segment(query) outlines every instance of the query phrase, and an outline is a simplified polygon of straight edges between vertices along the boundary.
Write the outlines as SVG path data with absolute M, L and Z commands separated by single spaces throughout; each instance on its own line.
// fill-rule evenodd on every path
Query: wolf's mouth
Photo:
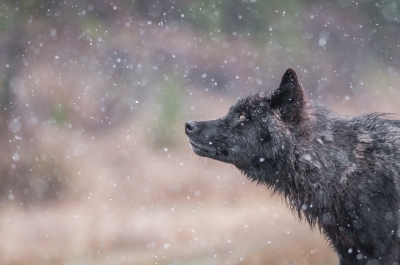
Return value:
M 228 156 L 228 152 L 223 150 L 218 147 L 214 146 L 207 146 L 203 144 L 196 142 L 192 141 L 194 140 L 189 139 L 189 142 L 193 151 L 197 154 L 201 156 L 204 156 L 217 159 L 215 158 L 218 156 Z
M 198 144 L 189 139 L 189 144 L 190 142 L 191 146 L 199 149 L 204 149 L 201 147 L 202 146 Z
M 203 144 L 197 143 L 190 139 L 189 138 L 189 142 L 193 151 L 200 154 L 202 153 L 209 154 L 215 154 L 216 149 L 213 147 L 204 146 Z

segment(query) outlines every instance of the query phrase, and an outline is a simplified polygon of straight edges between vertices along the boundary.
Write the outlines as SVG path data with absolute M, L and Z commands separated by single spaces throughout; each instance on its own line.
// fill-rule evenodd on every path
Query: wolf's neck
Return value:
M 305 216 L 312 216 L 316 212 L 322 212 L 333 203 L 338 203 L 334 191 L 341 187 L 340 183 L 341 178 L 346 179 L 346 174 L 339 176 L 333 174 L 339 169 L 345 173 L 350 173 L 354 170 L 345 150 L 336 146 L 334 135 L 334 123 L 336 118 L 336 114 L 325 109 L 317 109 L 319 113 L 313 115 L 313 120 L 308 121 L 307 127 L 313 130 L 302 130 L 298 127 L 298 134 L 292 138 L 284 156 L 279 159 L 264 160 L 260 163 L 255 158 L 253 167 L 241 170 L 248 178 L 259 183 L 268 186 L 273 192 L 278 193 L 284 197 L 292 209 L 299 213 L 304 213 Z M 312 219 L 307 218 L 312 224 Z M 325 188 L 330 186 L 330 190 Z

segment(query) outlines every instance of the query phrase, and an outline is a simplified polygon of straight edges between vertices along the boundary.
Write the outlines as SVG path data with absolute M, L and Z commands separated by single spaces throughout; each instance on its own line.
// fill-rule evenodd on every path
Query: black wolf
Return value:
M 318 226 L 337 253 L 341 264 L 379 264 L 399 265 L 400 261 L 400 131 L 400 121 L 392 119 L 386 114 L 370 114 L 353 117 L 343 117 L 306 99 L 304 92 L 293 69 L 288 69 L 284 75 L 280 84 L 270 92 L 262 92 L 245 97 L 233 105 L 225 117 L 209 121 L 190 121 L 186 123 L 185 130 L 193 151 L 198 155 L 233 164 L 250 179 L 266 185 L 284 197 L 291 209 L 297 213 L 300 219 L 304 219 L 313 227 Z

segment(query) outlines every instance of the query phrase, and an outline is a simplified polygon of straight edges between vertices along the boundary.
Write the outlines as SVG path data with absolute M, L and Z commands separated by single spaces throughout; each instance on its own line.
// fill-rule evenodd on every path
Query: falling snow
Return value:
M 184 121 L 210 119 L 225 115 L 231 103 L 252 92 L 265 99 L 269 90 L 279 83 L 280 75 L 287 67 L 296 68 L 302 77 L 301 82 L 310 100 L 327 105 L 340 113 L 355 114 L 377 111 L 399 113 L 400 90 L 398 84 L 400 69 L 400 47 L 398 41 L 400 25 L 400 5 L 395 1 L 283 1 L 122 1 L 61 1 L 29 0 L 25 1 L 4 1 L 0 6 L 1 72 L 0 115 L 1 173 L 1 207 L 0 216 L 2 237 L 0 259 L 2 264 L 18 264 L 99 263 L 106 261 L 111 264 L 213 264 L 282 264 L 337 263 L 336 258 L 319 234 L 297 224 L 280 199 L 270 194 L 266 187 L 256 186 L 229 166 L 196 156 L 191 151 L 183 130 Z M 307 152 L 298 157 L 319 169 L 323 162 Z M 328 148 L 334 136 L 328 133 L 314 140 Z M 254 157 L 263 165 L 270 162 L 269 157 Z M 211 149 L 218 145 L 210 138 L 207 147 Z M 304 204 L 300 210 L 305 211 L 314 206 Z M 284 145 L 278 152 L 288 152 Z M 347 156 L 339 155 L 338 159 L 347 160 Z M 386 218 L 393 218 L 393 213 L 387 213 Z

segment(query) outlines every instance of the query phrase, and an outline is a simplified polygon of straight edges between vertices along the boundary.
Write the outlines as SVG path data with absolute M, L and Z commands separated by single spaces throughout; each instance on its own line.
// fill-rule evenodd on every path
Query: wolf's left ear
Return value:
M 273 109 L 279 109 L 282 119 L 285 120 L 295 122 L 299 122 L 302 117 L 303 109 L 305 104 L 304 93 L 302 88 L 298 81 L 296 73 L 293 69 L 289 68 L 283 76 L 280 84 L 273 92 L 270 99 L 270 107 Z

